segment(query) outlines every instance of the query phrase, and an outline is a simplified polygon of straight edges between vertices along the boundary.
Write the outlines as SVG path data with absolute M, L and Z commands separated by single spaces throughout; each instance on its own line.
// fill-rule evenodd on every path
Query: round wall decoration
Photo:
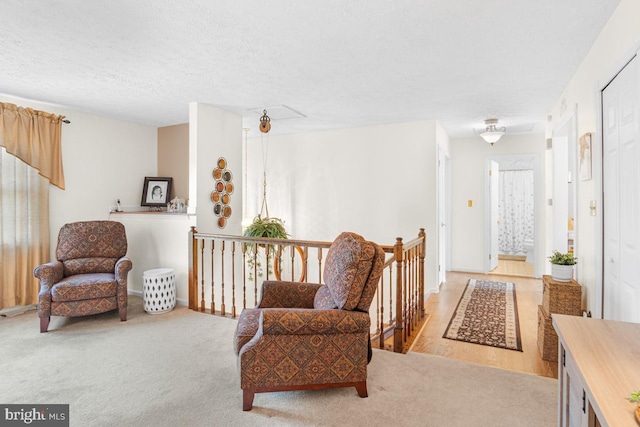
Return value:
M 231 216 L 232 210 L 229 205 L 234 188 L 232 181 L 233 175 L 231 171 L 227 169 L 227 160 L 221 156 L 217 161 L 216 166 L 211 173 L 215 181 L 214 188 L 211 194 L 211 200 L 214 204 L 213 211 L 218 218 L 217 224 L 219 228 L 224 228 L 227 223 L 227 219 Z

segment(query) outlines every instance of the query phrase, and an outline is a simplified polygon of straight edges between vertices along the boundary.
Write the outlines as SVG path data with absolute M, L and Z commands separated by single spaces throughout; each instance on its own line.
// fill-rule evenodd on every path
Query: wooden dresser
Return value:
M 626 400 L 632 391 L 640 390 L 640 324 L 596 319 L 565 315 L 553 314 L 552 321 L 559 338 L 558 375 L 559 393 L 558 426 L 583 426 L 638 427 L 634 414 L 636 404 Z

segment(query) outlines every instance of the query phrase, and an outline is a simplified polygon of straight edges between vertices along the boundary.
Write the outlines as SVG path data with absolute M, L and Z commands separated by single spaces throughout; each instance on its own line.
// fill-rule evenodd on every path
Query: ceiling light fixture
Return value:
M 479 135 L 487 142 L 492 145 L 499 140 L 506 131 L 505 127 L 496 128 L 498 121 L 497 119 L 488 119 L 484 121 L 486 126 L 486 131 Z

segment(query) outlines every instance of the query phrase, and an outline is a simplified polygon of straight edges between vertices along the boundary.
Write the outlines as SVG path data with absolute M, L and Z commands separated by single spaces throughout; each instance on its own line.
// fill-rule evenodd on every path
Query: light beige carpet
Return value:
M 411 353 L 405 355 L 376 350 L 369 368 L 368 398 L 360 399 L 353 388 L 294 392 L 256 394 L 252 412 L 241 411 L 242 398 L 232 341 L 236 320 L 196 313 L 180 306 L 167 314 L 149 315 L 144 312 L 141 298 L 130 297 L 128 322 L 120 322 L 115 312 L 83 318 L 71 319 L 52 317 L 49 333 L 40 334 L 37 314 L 32 312 L 0 320 L 0 403 L 69 403 L 71 426 L 386 426 L 551 426 L 556 424 L 557 380 L 476 365 L 442 357 Z

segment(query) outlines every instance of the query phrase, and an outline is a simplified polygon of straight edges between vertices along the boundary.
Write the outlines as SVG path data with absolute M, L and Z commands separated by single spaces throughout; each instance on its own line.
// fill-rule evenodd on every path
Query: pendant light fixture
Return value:
M 497 127 L 498 119 L 488 119 L 484 121 L 486 126 L 486 131 L 479 135 L 487 142 L 492 145 L 499 140 L 506 131 L 506 127 Z

